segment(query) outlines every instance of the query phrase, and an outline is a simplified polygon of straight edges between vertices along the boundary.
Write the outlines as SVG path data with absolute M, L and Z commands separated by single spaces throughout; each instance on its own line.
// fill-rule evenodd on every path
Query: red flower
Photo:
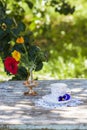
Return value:
M 13 57 L 7 57 L 4 62 L 4 65 L 7 71 L 15 75 L 17 73 L 18 69 L 18 65 L 19 61 L 18 63 Z

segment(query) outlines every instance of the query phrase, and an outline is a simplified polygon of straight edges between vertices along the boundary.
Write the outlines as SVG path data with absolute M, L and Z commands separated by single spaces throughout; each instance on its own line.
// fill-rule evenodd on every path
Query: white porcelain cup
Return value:
M 67 85 L 64 83 L 55 83 L 51 84 L 51 94 L 57 96 L 55 97 L 62 96 L 67 92 Z

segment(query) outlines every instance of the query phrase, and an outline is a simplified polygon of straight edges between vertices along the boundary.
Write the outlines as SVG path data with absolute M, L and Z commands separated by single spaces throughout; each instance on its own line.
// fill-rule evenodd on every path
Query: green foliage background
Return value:
M 62 14 L 58 11 L 55 11 L 56 5 L 58 4 L 51 5 L 50 7 L 50 3 L 44 4 L 43 0 L 5 0 L 8 4 L 8 8 L 7 12 L 11 17 L 12 15 L 17 18 L 17 20 L 21 20 L 26 23 L 27 27 L 27 29 L 29 29 L 34 32 L 34 36 L 36 40 L 37 45 L 38 45 L 46 51 L 48 56 L 48 62 L 43 64 L 45 65 L 44 66 L 42 70 L 34 74 L 39 79 L 52 79 L 50 78 L 58 79 L 77 78 L 86 78 L 87 76 L 87 1 L 85 0 L 74 0 L 76 1 L 71 0 L 67 0 L 70 4 L 73 10 L 73 6 L 75 6 L 75 11 L 73 14 L 68 10 L 69 13 L 67 15 L 63 13 Z M 67 10 L 63 10 L 64 13 Z

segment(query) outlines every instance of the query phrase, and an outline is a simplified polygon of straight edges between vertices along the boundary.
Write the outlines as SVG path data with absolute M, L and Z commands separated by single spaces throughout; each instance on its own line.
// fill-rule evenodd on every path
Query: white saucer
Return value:
M 71 97 L 69 100 L 63 101 L 58 101 L 58 97 L 55 97 L 51 94 L 47 95 L 42 97 L 43 101 L 50 103 L 59 104 L 61 104 L 66 103 L 71 101 Z

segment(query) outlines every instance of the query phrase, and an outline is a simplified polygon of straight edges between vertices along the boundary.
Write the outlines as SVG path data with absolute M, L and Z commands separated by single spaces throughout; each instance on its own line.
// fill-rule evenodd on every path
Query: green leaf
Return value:
M 1 28 L 0 31 L 0 40 L 4 39 L 2 38 L 5 37 L 7 34 L 7 32 L 2 30 Z
M 34 8 L 33 7 L 33 3 L 31 1 L 27 0 L 25 2 L 27 3 L 30 9 Z
M 15 28 L 13 29 L 12 30 L 12 34 L 15 35 L 16 38 L 19 34 L 20 32 L 21 31 L 16 28 Z
M 21 21 L 18 25 L 18 29 L 21 31 L 25 31 L 26 27 L 24 23 L 22 22 Z
M 18 73 L 22 75 L 21 76 L 26 78 L 28 73 L 27 74 L 27 70 L 23 67 L 21 66 L 20 68 L 19 66 Z
M 38 71 L 42 69 L 43 65 L 43 63 L 42 62 L 38 62 L 37 64 L 36 62 L 36 67 L 35 71 Z
M 26 52 L 25 51 L 22 45 L 23 44 L 17 44 L 13 46 L 12 51 L 16 50 L 22 53 Z
M 24 23 L 20 22 L 16 28 L 12 29 L 12 31 L 16 36 L 20 35 L 21 32 L 25 31 L 26 27 Z
M 3 22 L 5 22 L 8 27 L 10 27 L 15 24 L 14 23 L 13 19 L 6 17 Z
M 54 6 L 58 4 L 59 2 L 55 0 L 52 0 L 51 2 L 51 6 Z

